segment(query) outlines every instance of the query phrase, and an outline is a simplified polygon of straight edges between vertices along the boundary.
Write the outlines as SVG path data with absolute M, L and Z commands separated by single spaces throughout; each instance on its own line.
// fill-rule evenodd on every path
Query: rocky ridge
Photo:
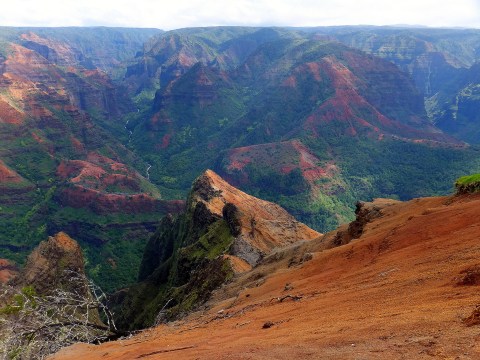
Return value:
M 295 219 L 279 206 L 249 195 L 231 186 L 210 169 L 194 181 L 188 200 L 185 213 L 176 217 L 168 216 L 163 219 L 156 233 L 150 240 L 146 247 L 139 273 L 139 283 L 122 292 L 115 295 L 112 300 L 119 316 L 116 323 L 127 328 L 144 327 L 154 322 L 169 320 L 183 316 L 206 301 L 213 290 L 220 286 L 237 274 L 250 270 L 275 249 L 311 240 L 321 235 Z
M 232 234 L 236 238 L 233 242 L 230 254 L 241 258 L 253 267 L 274 248 L 288 246 L 302 240 L 310 240 L 317 237 L 321 234 L 296 220 L 286 211 L 276 204 L 253 197 L 232 186 L 211 170 L 208 170 L 194 182 L 190 197 L 191 207 L 197 207 L 199 203 L 203 203 L 211 214 L 221 217 L 226 221 Z

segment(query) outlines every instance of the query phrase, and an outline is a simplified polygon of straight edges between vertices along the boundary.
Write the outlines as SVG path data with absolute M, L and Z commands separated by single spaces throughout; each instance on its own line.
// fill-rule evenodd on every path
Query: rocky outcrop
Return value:
M 348 224 L 348 226 L 343 226 L 337 231 L 332 239 L 327 237 L 325 243 L 331 242 L 329 246 L 334 246 L 333 247 L 347 244 L 352 240 L 360 238 L 365 230 L 365 226 L 373 220 L 383 216 L 383 209 L 392 205 L 400 203 L 400 201 L 389 199 L 376 199 L 372 202 L 357 202 L 355 212 L 356 216 L 355 220 Z
M 188 205 L 195 208 L 200 203 L 204 204 L 210 213 L 223 218 L 229 223 L 230 230 L 235 239 L 230 253 L 241 258 L 253 266 L 257 264 L 260 259 L 274 248 L 290 245 L 300 240 L 310 240 L 322 234 L 297 221 L 285 210 L 276 204 L 259 199 L 249 195 L 232 186 L 211 170 L 207 171 L 195 181 Z
M 346 245 L 331 249 L 311 249 L 311 242 L 284 249 L 285 254 L 272 254 L 271 262 L 265 261 L 251 272 L 239 277 L 215 292 L 209 303 L 210 309 L 197 312 L 181 322 L 161 326 L 116 344 L 112 343 L 95 346 L 82 344 L 63 351 L 55 359 L 78 359 L 113 360 L 157 357 L 164 359 L 231 359 L 248 358 L 269 359 L 276 358 L 303 359 L 324 358 L 347 359 L 370 358 L 386 359 L 449 358 L 480 358 L 478 337 L 480 324 L 479 283 L 470 276 L 479 272 L 479 216 L 480 196 L 476 194 L 462 197 L 418 198 L 381 209 L 384 215 L 367 224 L 360 238 Z M 291 267 L 289 258 L 306 248 L 311 252 L 311 260 Z M 458 283 L 458 275 L 470 279 L 462 285 Z
M 193 184 L 191 192 L 188 198 L 185 213 L 177 217 L 168 216 L 163 219 L 156 233 L 150 240 L 145 250 L 139 274 L 139 283 L 131 287 L 128 292 L 114 297 L 116 302 L 118 318 L 116 323 L 125 328 L 136 328 L 148 326 L 155 322 L 170 320 L 186 314 L 208 300 L 212 291 L 230 279 L 237 273 L 248 271 L 259 263 L 263 257 L 274 249 L 318 237 L 319 233 L 297 221 L 280 206 L 251 196 L 233 187 L 211 170 L 207 170 Z
M 60 232 L 40 243 L 28 257 L 25 267 L 12 283 L 17 286 L 33 286 L 38 294 L 45 294 L 55 289 L 63 289 L 68 291 L 83 292 L 85 296 L 89 296 L 85 284 L 85 289 L 78 289 L 78 282 L 72 283 L 71 279 L 85 274 L 85 268 L 82 250 L 76 241 L 71 238 L 65 233 Z

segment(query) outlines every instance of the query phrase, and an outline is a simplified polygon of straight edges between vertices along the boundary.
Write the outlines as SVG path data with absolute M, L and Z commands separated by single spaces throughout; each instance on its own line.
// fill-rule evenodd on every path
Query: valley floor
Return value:
M 62 350 L 52 359 L 330 359 L 480 359 L 480 325 L 468 327 L 462 322 L 480 302 L 480 196 L 466 196 L 417 199 L 389 206 L 383 210 L 384 215 L 368 224 L 362 236 L 346 245 L 328 250 L 321 250 L 325 240 L 319 239 L 292 250 L 270 256 L 271 260 L 216 292 L 207 310 L 197 312 L 182 320 L 145 331 L 129 339 L 98 345 L 79 344 Z M 312 252 L 314 258 L 305 262 L 294 261 L 302 251 Z

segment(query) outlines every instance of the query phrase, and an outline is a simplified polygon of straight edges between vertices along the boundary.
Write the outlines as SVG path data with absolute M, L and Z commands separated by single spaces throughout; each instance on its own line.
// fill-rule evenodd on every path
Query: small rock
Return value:
M 288 291 L 294 289 L 293 285 L 290 283 L 286 283 L 284 289 L 284 291 Z
M 311 253 L 305 253 L 302 258 L 301 261 L 302 263 L 305 262 L 309 261 L 313 259 L 313 254 Z
M 267 281 L 263 278 L 261 279 L 260 279 L 256 282 L 255 286 L 256 284 L 256 287 L 259 287 L 265 283 Z
M 268 321 L 264 323 L 262 327 L 264 329 L 266 329 L 271 327 L 275 324 L 273 322 L 269 321 Z

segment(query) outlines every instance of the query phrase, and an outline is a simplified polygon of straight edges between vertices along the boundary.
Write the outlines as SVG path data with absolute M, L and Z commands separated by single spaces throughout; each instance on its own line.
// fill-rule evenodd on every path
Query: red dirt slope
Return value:
M 471 196 L 416 199 L 382 208 L 382 216 L 366 224 L 362 236 L 346 245 L 323 251 L 327 237 L 274 253 L 253 271 L 240 276 L 214 295 L 210 310 L 193 314 L 185 320 L 151 329 L 126 340 L 108 343 L 98 346 L 81 344 L 62 350 L 53 359 L 306 359 L 480 359 L 480 329 L 478 325 L 468 327 L 461 321 L 470 315 L 480 301 L 480 215 L 480 195 Z

